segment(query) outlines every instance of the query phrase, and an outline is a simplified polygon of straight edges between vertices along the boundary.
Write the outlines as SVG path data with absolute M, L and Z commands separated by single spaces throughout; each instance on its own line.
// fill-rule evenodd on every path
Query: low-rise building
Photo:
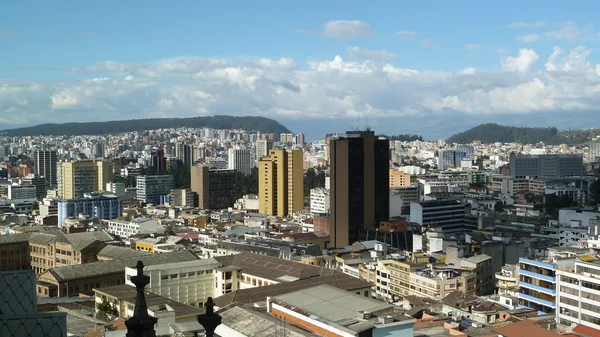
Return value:
M 506 264 L 502 268 L 500 272 L 495 272 L 496 286 L 498 290 L 498 294 L 503 294 L 513 296 L 518 296 L 519 290 L 519 268 L 515 265 Z
M 291 324 L 302 328 L 319 335 L 332 336 L 385 336 L 412 337 L 415 319 L 395 313 L 392 305 L 379 301 L 367 298 L 326 285 L 320 285 L 314 287 L 276 296 L 268 297 L 267 302 L 267 312 Z
M 114 194 L 106 192 L 98 192 L 94 193 L 84 193 L 83 198 L 75 199 L 67 199 L 58 201 L 58 218 L 59 226 L 63 226 L 65 218 L 77 216 L 80 214 L 85 214 L 105 220 L 115 219 L 123 215 L 123 204 L 121 199 Z
M 123 238 L 127 238 L 134 235 L 141 233 L 155 233 L 158 229 L 158 224 L 157 220 L 149 218 L 136 218 L 130 221 L 122 220 L 117 219 L 108 221 L 108 232 Z

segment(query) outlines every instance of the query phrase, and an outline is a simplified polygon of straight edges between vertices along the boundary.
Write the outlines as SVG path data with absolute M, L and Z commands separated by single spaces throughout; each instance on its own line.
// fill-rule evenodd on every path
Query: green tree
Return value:
M 494 206 L 494 210 L 497 212 L 502 212 L 504 208 L 504 203 L 501 201 L 497 201 Z
M 258 192 L 258 169 L 257 167 L 253 167 L 249 175 L 242 175 L 241 173 L 239 174 L 243 176 L 241 178 L 242 184 L 242 192 L 244 195 L 249 194 L 257 194 Z
M 545 209 L 545 213 L 554 217 L 558 217 L 558 213 L 559 209 L 564 208 L 576 206 L 578 202 L 576 202 L 567 195 L 565 194 L 560 197 L 554 194 L 546 194 L 545 197 L 545 204 L 544 202 Z
M 103 298 L 102 303 L 98 305 L 97 311 L 96 314 L 96 318 L 103 321 L 110 321 L 117 317 L 119 315 L 118 311 L 115 306 L 111 305 L 112 304 L 108 302 L 106 298 Z

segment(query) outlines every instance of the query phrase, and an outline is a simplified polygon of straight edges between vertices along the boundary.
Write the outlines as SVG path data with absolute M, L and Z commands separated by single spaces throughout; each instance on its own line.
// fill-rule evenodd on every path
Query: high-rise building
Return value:
M 12 201 L 33 202 L 36 200 L 36 187 L 32 185 L 7 185 L 7 195 L 8 199 Z
M 433 200 L 431 201 L 414 202 L 410 203 L 410 222 L 425 226 L 439 227 L 445 233 L 450 233 L 463 232 L 471 230 L 477 230 L 477 227 L 471 228 L 467 226 L 466 219 L 467 205 L 455 200 Z
M 510 158 L 510 174 L 512 178 L 555 178 L 581 176 L 584 172 L 583 159 L 582 155 L 576 154 L 556 154 L 534 155 L 519 154 L 511 153 Z
M 331 200 L 331 244 L 335 247 L 347 246 L 359 240 L 359 234 L 366 225 L 370 227 L 388 218 L 389 212 L 389 140 L 380 137 L 376 137 L 373 131 L 353 131 L 333 137 L 330 142 L 331 182 L 330 196 Z
M 46 182 L 44 178 L 36 174 L 29 174 L 24 179 L 23 177 L 22 182 L 25 186 L 27 184 L 35 186 L 36 190 L 36 195 L 37 199 L 41 199 L 45 197 L 47 189 L 46 188 Z
M 592 162 L 599 160 L 600 160 L 600 142 L 595 143 L 591 144 L 590 143 L 588 150 L 588 160 Z
M 146 176 L 139 176 L 136 178 L 137 194 L 137 200 L 146 203 L 159 204 L 162 197 L 169 195 L 174 185 L 174 178 L 170 175 L 150 175 Z
M 286 150 L 278 149 L 276 150 L 271 150 L 269 155 L 262 158 L 259 162 L 259 212 L 276 216 L 285 217 L 303 209 L 304 205 L 304 191 L 303 180 L 304 176 L 303 167 L 303 150 Z
M 273 148 L 273 141 L 272 141 L 265 139 L 260 139 L 256 141 L 256 158 L 257 162 L 263 157 L 267 156 Z
M 254 168 L 254 162 L 251 150 L 249 149 L 235 147 L 237 148 L 230 148 L 228 151 L 228 168 L 236 170 L 241 173 L 245 175 L 249 175 L 253 166 Z
M 440 150 L 438 156 L 438 169 L 443 171 L 451 168 L 460 167 L 461 161 L 467 157 L 467 153 L 463 151 L 449 150 Z
M 296 144 L 300 145 L 304 145 L 305 141 L 305 135 L 303 133 L 299 133 L 298 135 L 297 133 L 296 140 Z
M 109 161 L 83 160 L 62 162 L 57 165 L 58 177 L 58 193 L 61 198 L 66 199 L 73 199 L 82 198 L 85 193 L 104 190 L 106 184 L 112 180 L 113 170 L 113 163 Z
M 600 318 L 597 316 L 600 311 L 600 265 L 596 259 L 590 259 L 590 255 L 583 255 L 576 258 L 574 265 L 574 270 L 566 270 L 556 269 L 556 286 L 542 279 L 543 285 L 556 291 L 556 319 L 558 323 L 564 326 L 570 326 L 578 324 L 600 330 Z M 532 292 L 535 290 L 546 290 L 537 286 L 537 283 L 532 282 L 520 281 Z M 541 303 L 552 301 L 552 298 L 544 298 Z M 529 279 L 533 281 L 538 281 L 531 278 Z
M 163 172 L 167 170 L 165 154 L 163 149 L 157 148 L 155 148 L 151 150 L 151 167 L 155 174 L 156 173 Z
M 105 149 L 104 148 L 104 144 L 102 143 L 93 143 L 91 149 L 91 154 L 93 158 L 103 158 Z
M 172 189 L 170 193 L 170 204 L 173 206 L 181 206 L 194 207 L 194 201 L 193 192 L 189 189 Z
M 196 204 L 200 209 L 224 209 L 233 206 L 237 199 L 242 196 L 241 177 L 239 173 L 235 170 L 212 169 L 208 166 L 191 166 L 191 189 L 193 193 L 197 195 L 198 201 Z
M 190 167 L 193 165 L 194 162 L 193 153 L 194 155 L 193 146 L 181 142 L 177 142 L 175 146 L 175 156 L 181 161 L 183 165 Z
M 53 187 L 57 185 L 57 152 L 54 150 L 37 150 L 34 154 L 35 168 L 35 172 L 40 176 L 44 177 L 47 186 Z

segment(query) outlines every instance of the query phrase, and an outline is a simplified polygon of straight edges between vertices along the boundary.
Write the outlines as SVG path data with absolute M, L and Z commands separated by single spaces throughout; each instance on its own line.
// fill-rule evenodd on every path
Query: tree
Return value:
M 249 175 L 242 175 L 241 173 L 239 174 L 243 176 L 241 178 L 242 184 L 242 193 L 243 195 L 252 194 L 257 194 L 258 192 L 258 167 L 253 167 Z
M 578 204 L 568 196 L 569 195 L 564 194 L 560 197 L 554 194 L 546 194 L 545 197 L 545 213 L 550 215 L 555 218 L 558 217 L 558 213 L 559 209 L 563 208 L 572 207 Z
M 110 321 L 117 317 L 119 315 L 118 311 L 115 306 L 111 305 L 112 304 L 108 302 L 106 298 L 102 298 L 102 303 L 98 305 L 96 316 L 97 319 L 104 321 Z
M 502 212 L 504 208 L 504 203 L 501 201 L 497 201 L 494 206 L 494 210 L 497 212 Z
M 325 179 L 326 177 L 324 168 L 319 168 L 316 170 L 313 168 L 309 168 L 311 169 L 306 170 L 304 177 L 304 193 L 305 197 L 310 196 L 310 190 L 314 188 L 321 188 L 325 187 Z

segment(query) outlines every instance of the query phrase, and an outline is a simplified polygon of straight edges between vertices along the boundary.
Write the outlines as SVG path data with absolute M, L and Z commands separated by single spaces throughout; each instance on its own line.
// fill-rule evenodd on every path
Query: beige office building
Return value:
M 287 150 L 277 149 L 270 151 L 269 155 L 262 158 L 259 162 L 259 213 L 263 213 L 275 216 L 285 217 L 303 209 L 304 205 L 304 193 L 303 180 L 304 176 L 303 165 L 303 150 Z
M 410 186 L 411 182 L 411 175 L 402 171 L 390 169 L 389 175 L 390 183 L 390 187 L 401 187 Z
M 104 190 L 106 183 L 112 181 L 113 167 L 113 163 L 108 161 L 82 160 L 67 162 L 61 162 L 57 164 L 58 186 L 58 192 L 60 197 L 64 199 L 71 199 L 82 198 L 84 193 Z

